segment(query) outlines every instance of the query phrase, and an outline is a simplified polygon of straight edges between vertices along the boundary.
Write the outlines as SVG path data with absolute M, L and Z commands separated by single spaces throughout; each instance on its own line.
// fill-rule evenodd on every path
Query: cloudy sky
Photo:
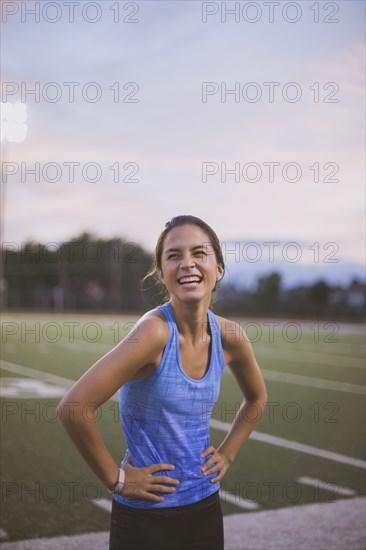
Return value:
M 221 240 L 298 242 L 307 250 L 317 242 L 324 256 L 326 243 L 337 243 L 339 261 L 364 262 L 365 201 L 364 170 L 364 1 L 312 2 L 236 2 L 154 1 L 134 2 L 3 2 L 2 71 L 2 102 L 26 101 L 28 112 L 28 133 L 24 143 L 9 143 L 5 152 L 6 200 L 3 241 L 20 243 L 29 238 L 44 242 L 62 242 L 86 230 L 105 237 L 120 236 L 152 249 L 165 222 L 175 215 L 188 213 L 201 217 L 213 227 Z M 236 6 L 236 13 L 225 13 Z

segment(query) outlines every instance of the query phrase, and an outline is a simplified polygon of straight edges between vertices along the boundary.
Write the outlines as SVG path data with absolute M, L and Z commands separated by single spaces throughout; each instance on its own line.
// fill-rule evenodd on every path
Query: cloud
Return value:
M 25 143 L 8 147 L 8 160 L 29 165 L 57 162 L 63 169 L 63 178 L 59 183 L 35 182 L 30 177 L 22 184 L 18 175 L 8 182 L 5 227 L 6 239 L 20 241 L 30 234 L 41 240 L 67 239 L 85 229 L 92 229 L 104 236 L 120 234 L 151 249 L 165 221 L 177 213 L 191 213 L 208 220 L 223 238 L 267 238 L 270 234 L 286 239 L 307 239 L 324 243 L 332 239 L 340 243 L 350 258 L 363 259 L 364 212 L 360 206 L 364 198 L 363 181 L 363 125 L 364 101 L 362 3 L 350 2 L 340 10 L 340 25 L 314 24 L 311 19 L 313 13 L 304 7 L 304 18 L 297 24 L 260 22 L 252 25 L 244 22 L 222 24 L 219 17 L 202 24 L 200 3 L 145 2 L 140 4 L 140 24 L 113 24 L 111 10 L 105 12 L 100 24 L 92 25 L 77 18 L 74 24 L 21 24 L 14 19 L 4 27 L 4 81 L 24 82 L 29 89 L 38 81 L 41 87 L 55 80 L 63 90 L 62 98 L 57 103 L 29 98 L 28 138 Z M 201 181 L 202 162 L 226 162 L 228 166 L 256 162 L 263 168 L 263 178 L 255 183 L 210 177 L 206 184 Z M 245 83 L 256 81 L 264 94 L 256 104 L 241 98 L 237 104 L 230 95 L 224 103 L 219 92 L 202 103 L 202 82 L 212 82 L 229 89 L 239 81 L 241 91 Z M 298 162 L 303 170 L 301 182 L 293 183 L 277 178 L 275 183 L 269 183 L 263 163 L 273 161 L 281 163 Z M 101 181 L 91 184 L 82 180 L 79 173 L 74 183 L 68 182 L 64 162 L 99 163 L 104 172 Z M 122 166 L 135 161 L 139 166 L 138 183 L 113 182 L 110 166 L 117 162 Z M 122 85 L 132 81 L 139 83 L 138 103 L 115 102 L 111 86 L 118 81 L 121 93 L 127 95 Z M 314 102 L 313 82 L 319 82 L 321 99 L 331 90 L 322 88 L 328 82 L 337 82 L 339 103 Z M 83 99 L 81 90 L 89 82 L 98 82 L 102 89 L 102 98 L 96 104 Z M 303 94 L 300 102 L 292 103 L 282 97 L 283 86 L 289 82 L 298 82 Z M 339 165 L 339 183 L 328 183 L 323 179 L 332 172 L 323 165 L 333 162 Z M 74 102 L 69 102 L 64 82 L 79 81 Z M 274 103 L 268 102 L 268 89 L 264 82 L 280 82 Z M 314 182 L 314 163 L 319 163 L 320 181 Z

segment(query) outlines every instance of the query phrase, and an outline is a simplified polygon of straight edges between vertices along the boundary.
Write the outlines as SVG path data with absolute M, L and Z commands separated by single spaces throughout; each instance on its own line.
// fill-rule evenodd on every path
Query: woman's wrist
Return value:
M 121 468 L 118 469 L 118 476 L 117 481 L 114 483 L 115 484 L 107 489 L 109 493 L 116 493 L 114 492 L 120 493 L 122 490 L 124 486 L 125 474 L 124 470 Z
M 114 477 L 113 476 L 114 481 L 107 485 L 107 488 L 108 492 L 113 492 L 118 482 L 119 476 L 119 471 L 120 469 L 118 468 Z

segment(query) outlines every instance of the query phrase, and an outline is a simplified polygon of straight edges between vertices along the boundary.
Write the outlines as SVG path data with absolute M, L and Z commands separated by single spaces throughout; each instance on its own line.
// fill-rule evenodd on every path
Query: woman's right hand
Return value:
M 166 476 L 154 476 L 153 473 L 164 470 L 174 470 L 174 467 L 170 464 L 153 464 L 149 466 L 141 468 L 137 468 L 126 462 L 123 468 L 125 473 L 124 487 L 120 493 L 116 493 L 125 497 L 151 500 L 159 503 L 165 499 L 149 492 L 152 491 L 166 493 L 171 493 L 175 491 L 174 486 L 178 485 L 179 481 L 174 478 Z M 160 484 L 163 483 L 171 484 L 173 487 L 167 487 Z

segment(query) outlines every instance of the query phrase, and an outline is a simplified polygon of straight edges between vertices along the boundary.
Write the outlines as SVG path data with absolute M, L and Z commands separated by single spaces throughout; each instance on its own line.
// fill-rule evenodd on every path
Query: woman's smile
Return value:
M 202 280 L 200 281 L 197 280 L 197 278 L 193 278 L 195 279 L 191 281 L 187 280 L 182 281 L 184 282 L 179 282 L 180 286 L 184 287 L 182 288 L 187 288 L 191 289 L 198 288 L 200 285 Z

